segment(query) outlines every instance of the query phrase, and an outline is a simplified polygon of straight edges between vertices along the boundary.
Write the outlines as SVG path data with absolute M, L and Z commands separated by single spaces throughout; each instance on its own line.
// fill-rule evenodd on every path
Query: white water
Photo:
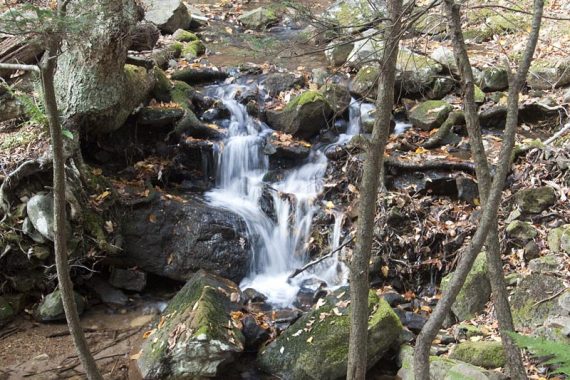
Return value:
M 314 149 L 305 164 L 290 171 L 282 181 L 271 184 L 271 192 L 276 220 L 272 220 L 261 210 L 260 201 L 264 186 L 262 179 L 269 169 L 268 157 L 262 152 L 265 140 L 272 131 L 264 124 L 250 117 L 243 106 L 235 100 L 236 93 L 246 89 L 237 85 L 215 87 L 215 96 L 222 100 L 231 113 L 231 120 L 227 137 L 218 153 L 217 188 L 205 195 L 211 205 L 231 210 L 241 216 L 246 222 L 253 253 L 252 265 L 249 274 L 239 286 L 243 289 L 252 287 L 267 296 L 270 303 L 284 307 L 292 304 L 304 280 L 315 278 L 325 282 L 330 289 L 347 284 L 348 271 L 344 264 L 338 260 L 338 252 L 332 256 L 292 279 L 288 276 L 307 262 L 307 247 L 313 217 L 318 208 L 314 203 L 323 188 L 323 179 L 327 166 L 327 159 L 321 151 Z M 347 133 L 340 136 L 337 144 L 343 144 L 360 131 L 361 113 L 367 106 L 353 100 L 350 107 L 350 119 Z M 333 210 L 335 221 L 331 244 L 331 251 L 339 246 L 344 216 L 340 210 Z

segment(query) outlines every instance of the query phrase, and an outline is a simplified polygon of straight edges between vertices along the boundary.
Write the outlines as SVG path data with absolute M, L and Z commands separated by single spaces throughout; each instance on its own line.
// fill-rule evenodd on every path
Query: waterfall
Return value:
M 217 151 L 217 169 L 216 188 L 205 195 L 211 205 L 234 211 L 245 220 L 252 245 L 253 257 L 249 274 L 239 286 L 243 289 L 251 287 L 266 295 L 269 302 L 277 306 L 288 306 L 292 304 L 304 280 L 315 278 L 326 282 L 330 288 L 346 284 L 348 271 L 338 259 L 338 252 L 307 273 L 290 280 L 289 275 L 307 262 L 307 248 L 313 217 L 318 208 L 315 201 L 323 188 L 323 180 L 327 166 L 327 158 L 320 150 L 314 149 L 304 164 L 289 171 L 283 180 L 271 184 L 271 196 L 274 213 L 274 219 L 267 215 L 260 206 L 265 184 L 263 178 L 269 169 L 268 157 L 262 152 L 266 139 L 273 131 L 264 124 L 250 116 L 243 105 L 234 98 L 247 88 L 237 85 L 211 87 L 214 96 L 221 99 L 231 114 L 227 137 Z M 337 144 L 344 143 L 360 131 L 360 103 L 353 100 L 350 107 L 350 120 L 347 133 L 340 136 Z M 339 245 L 342 224 L 344 215 L 335 211 L 335 223 L 331 248 Z

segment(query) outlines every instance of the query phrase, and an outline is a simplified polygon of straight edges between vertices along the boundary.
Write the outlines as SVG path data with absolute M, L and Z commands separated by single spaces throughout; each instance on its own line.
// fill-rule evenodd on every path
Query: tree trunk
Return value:
M 53 156 L 54 218 L 54 245 L 56 266 L 59 286 L 63 305 L 70 333 L 72 337 L 81 362 L 90 380 L 103 380 L 95 361 L 90 352 L 80 322 L 74 297 L 73 284 L 70 277 L 67 255 L 65 227 L 66 213 L 65 186 L 65 160 L 63 152 L 63 142 L 54 84 L 54 77 L 57 59 L 58 44 L 52 42 L 45 55 L 41 67 L 42 87 L 47 116 L 49 121 L 49 126 Z
M 499 158 L 499 164 L 491 185 L 487 201 L 481 217 L 479 226 L 467 251 L 463 253 L 447 291 L 442 297 L 434 311 L 417 338 L 416 343 L 414 361 L 414 375 L 416 380 L 429 380 L 429 351 L 431 344 L 442 324 L 463 285 L 477 255 L 481 250 L 489 232 L 495 224 L 507 173 L 510 169 L 511 157 L 514 146 L 514 141 L 518 117 L 518 107 L 519 93 L 525 81 L 536 46 L 538 40 L 544 2 L 543 0 L 535 0 L 532 28 L 523 58 L 520 63 L 516 76 L 509 81 L 509 94 L 507 104 L 507 120 Z M 460 5 L 451 0 L 445 0 L 446 7 L 452 10 Z
M 376 104 L 379 113 L 375 121 L 371 139 L 367 149 L 367 157 L 364 164 L 357 230 L 357 241 L 351 264 L 350 281 L 351 315 L 347 379 L 358 380 L 365 378 L 367 367 L 367 334 L 369 310 L 368 303 L 368 292 L 369 288 L 368 269 L 372 245 L 373 232 L 380 172 L 383 165 L 384 152 L 389 134 L 392 110 L 394 105 L 394 96 L 396 65 L 400 39 L 402 4 L 402 0 L 389 0 L 388 5 L 388 12 L 391 23 L 385 30 L 385 43 L 379 79 L 379 86 Z
M 474 94 L 474 78 L 461 28 L 460 8 L 446 3 L 446 14 L 449 21 L 457 64 L 461 75 L 464 92 L 464 103 L 466 123 L 473 158 L 476 163 L 476 172 L 482 208 L 487 204 L 491 183 L 491 174 L 489 168 L 487 156 L 484 149 Z M 507 333 L 514 330 L 514 327 L 508 299 L 508 294 L 505 282 L 499 242 L 497 218 L 495 216 L 486 240 L 486 253 L 488 270 L 498 322 L 504 348 L 507 358 L 507 368 L 512 377 L 518 379 L 525 379 L 526 375 L 520 351 Z

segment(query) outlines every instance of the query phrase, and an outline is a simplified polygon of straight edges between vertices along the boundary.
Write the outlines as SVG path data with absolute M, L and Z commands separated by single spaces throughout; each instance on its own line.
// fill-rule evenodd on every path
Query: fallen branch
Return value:
M 545 141 L 544 142 L 545 145 L 549 145 L 551 144 L 559 138 L 569 130 L 570 130 L 570 123 L 567 123 L 561 130 L 556 133 L 551 137 Z
M 421 163 L 411 162 L 405 162 L 388 156 L 385 161 L 385 165 L 387 168 L 396 169 L 403 171 L 423 171 L 434 170 L 457 171 L 462 171 L 471 174 L 475 174 L 475 166 L 473 162 L 460 161 L 456 162 L 452 161 L 443 161 L 441 160 L 425 161 Z
M 339 251 L 350 243 L 354 240 L 354 237 L 351 237 L 351 238 L 329 253 L 313 261 L 308 263 L 304 266 L 302 268 L 296 269 L 294 273 L 289 276 L 288 279 L 291 279 L 295 277 L 309 268 L 323 261 Z

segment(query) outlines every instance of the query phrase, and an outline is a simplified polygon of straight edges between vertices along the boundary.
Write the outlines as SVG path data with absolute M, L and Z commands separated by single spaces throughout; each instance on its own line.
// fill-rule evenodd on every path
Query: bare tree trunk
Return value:
M 63 140 L 55 92 L 54 81 L 58 49 L 58 43 L 51 42 L 40 65 L 41 73 L 42 87 L 50 133 L 53 156 L 54 217 L 54 245 L 56 266 L 60 292 L 68 326 L 81 362 L 90 380 L 102 380 L 103 378 L 99 372 L 96 363 L 89 350 L 80 322 L 74 297 L 73 284 L 70 277 L 70 270 L 67 257 L 65 226 L 66 212 L 65 187 L 65 160 L 63 150 Z
M 474 95 L 474 78 L 461 28 L 460 8 L 452 6 L 450 2 L 446 2 L 446 13 L 448 18 L 452 36 L 456 60 L 461 74 L 464 92 L 464 104 L 466 124 L 469 136 L 472 154 L 476 165 L 476 171 L 482 207 L 487 204 L 491 183 L 491 176 L 486 153 L 484 148 Z M 504 348 L 507 358 L 507 370 L 515 379 L 524 379 L 526 376 L 520 351 L 507 333 L 514 330 L 506 286 L 504 281 L 503 266 L 501 258 L 497 219 L 495 216 L 486 240 L 486 253 L 489 277 L 492 289 L 496 312 Z
M 388 5 L 388 13 L 391 24 L 385 28 L 385 43 L 379 79 L 379 86 L 376 103 L 377 109 L 379 113 L 375 121 L 371 139 L 367 149 L 367 157 L 364 163 L 357 231 L 357 242 L 351 263 L 350 282 L 351 314 L 347 379 L 358 380 L 365 378 L 367 367 L 367 334 L 369 310 L 368 305 L 368 292 L 369 288 L 368 269 L 372 245 L 373 231 L 380 173 L 382 168 L 385 148 L 389 134 L 392 110 L 394 105 L 394 96 L 396 65 L 400 39 L 402 6 L 402 0 L 389 0 Z
M 509 93 L 507 107 L 507 120 L 499 158 L 499 165 L 490 187 L 488 198 L 481 217 L 479 226 L 468 249 L 462 255 L 448 289 L 439 302 L 433 313 L 419 335 L 416 342 L 414 361 L 414 374 L 416 380 L 429 380 L 429 351 L 431 343 L 435 337 L 463 285 L 477 255 L 481 250 L 489 232 L 496 225 L 497 211 L 499 207 L 507 173 L 510 169 L 510 164 L 518 118 L 518 107 L 519 93 L 525 81 L 536 46 L 538 40 L 544 2 L 543 0 L 535 0 L 532 28 L 524 55 L 515 76 L 510 72 Z M 460 5 L 451 0 L 445 0 L 446 7 L 454 12 L 458 12 Z

